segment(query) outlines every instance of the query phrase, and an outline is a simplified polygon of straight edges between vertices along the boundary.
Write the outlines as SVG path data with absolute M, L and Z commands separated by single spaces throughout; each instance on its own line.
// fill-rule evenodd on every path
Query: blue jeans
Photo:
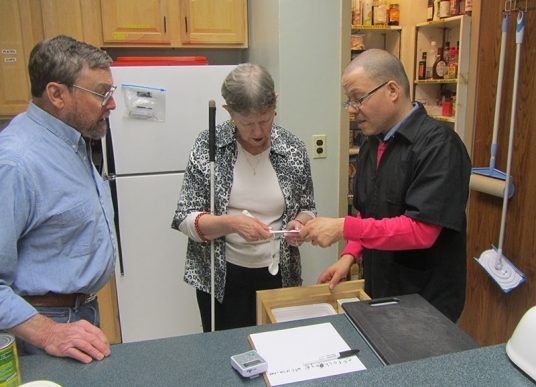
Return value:
M 97 299 L 95 299 L 87 303 L 76 307 L 36 307 L 36 310 L 41 314 L 59 323 L 69 323 L 81 320 L 86 320 L 96 326 L 100 325 L 99 317 L 99 313 Z M 17 345 L 17 349 L 19 356 L 34 354 L 43 354 L 47 352 L 29 343 L 17 338 L 16 341 Z

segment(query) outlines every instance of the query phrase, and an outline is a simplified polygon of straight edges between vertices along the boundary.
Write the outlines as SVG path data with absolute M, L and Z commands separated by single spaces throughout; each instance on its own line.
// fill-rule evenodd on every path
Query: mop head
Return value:
M 498 252 L 494 249 L 490 249 L 483 252 L 479 258 L 474 258 L 486 271 L 490 277 L 494 280 L 504 293 L 508 293 L 523 283 L 527 277 L 518 269 L 502 254 L 502 264 L 500 268 L 497 268 L 496 265 L 499 260 Z
M 506 173 L 492 167 L 474 167 L 476 168 L 472 168 L 472 173 L 490 177 L 497 179 L 504 180 L 506 180 Z

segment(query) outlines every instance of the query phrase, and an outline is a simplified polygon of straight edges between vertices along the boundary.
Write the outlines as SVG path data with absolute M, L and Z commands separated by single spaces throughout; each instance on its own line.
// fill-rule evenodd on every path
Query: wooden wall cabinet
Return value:
M 8 118 L 26 110 L 28 102 L 31 98 L 30 85 L 27 67 L 30 52 L 36 43 L 45 38 L 50 38 L 62 34 L 68 35 L 96 46 L 102 46 L 102 37 L 100 15 L 100 0 L 21 0 L 17 1 L 5 0 L 0 0 L 0 80 L 0 117 Z
M 115 0 L 113 1 L 101 1 L 102 29 L 104 45 L 119 43 L 153 45 L 170 45 L 171 41 L 168 29 L 168 24 L 170 20 L 169 13 L 168 0 Z
M 230 45 L 247 46 L 247 6 L 245 0 L 181 0 L 181 13 L 182 17 L 181 34 L 182 43 L 186 45 L 211 44 L 221 44 Z
M 25 110 L 31 97 L 27 65 L 29 54 L 36 43 L 43 39 L 65 34 L 99 47 L 163 47 L 246 48 L 248 43 L 247 29 L 247 0 L 16 0 L 0 0 L 0 118 L 9 118 Z
M 102 46 L 102 38 L 100 0 L 40 0 L 43 25 L 44 38 L 51 38 L 61 34 L 67 35 L 79 40 L 81 40 L 98 47 Z
M 247 47 L 247 0 L 113 0 L 101 1 L 103 46 L 127 47 Z
M 40 17 L 35 18 L 36 12 L 39 16 L 38 4 L 29 0 L 14 1 L 10 0 L 0 0 L 0 117 L 8 117 L 13 116 L 25 110 L 31 95 L 27 66 L 29 54 L 35 43 L 42 38 L 41 32 L 42 28 Z

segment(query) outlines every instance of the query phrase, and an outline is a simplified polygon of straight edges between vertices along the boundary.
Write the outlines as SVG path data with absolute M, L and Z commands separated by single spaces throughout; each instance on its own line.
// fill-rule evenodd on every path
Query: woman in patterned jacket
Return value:
M 303 142 L 287 130 L 273 123 L 276 112 L 276 96 L 273 80 L 267 70 L 258 65 L 247 63 L 237 66 L 226 78 L 222 86 L 222 95 L 231 119 L 216 127 L 215 178 L 215 213 L 210 215 L 210 174 L 208 150 L 208 131 L 202 132 L 195 141 L 189 160 L 172 226 L 189 236 L 184 281 L 195 287 L 204 331 L 211 331 L 210 241 L 214 241 L 215 255 L 215 296 L 217 300 L 215 314 L 216 330 L 256 325 L 256 290 L 302 285 L 299 247 L 302 241 L 292 233 L 272 233 L 279 230 L 298 230 L 316 215 L 309 159 Z

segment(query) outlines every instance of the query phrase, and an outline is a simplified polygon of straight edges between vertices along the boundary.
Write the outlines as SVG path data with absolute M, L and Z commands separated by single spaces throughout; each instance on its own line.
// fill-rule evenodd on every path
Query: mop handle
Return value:
M 209 100 L 209 157 L 210 173 L 210 213 L 214 215 L 215 211 L 215 186 L 214 177 L 215 173 L 214 169 L 215 155 L 215 120 L 216 108 L 214 100 Z M 211 251 L 211 331 L 215 332 L 215 261 L 214 240 L 211 240 L 210 253 Z
M 509 192 L 510 178 L 513 150 L 515 126 L 515 119 L 517 104 L 517 97 L 520 61 L 521 47 L 523 37 L 525 21 L 523 11 L 519 11 L 517 19 L 516 32 L 516 51 L 514 76 L 512 98 L 512 102 L 510 122 L 510 128 L 508 148 L 507 161 L 506 180 L 505 191 L 503 201 L 498 249 L 498 255 L 499 259 L 496 265 L 496 269 L 502 269 L 502 253 L 508 200 Z
M 497 84 L 497 91 L 495 105 L 492 138 L 490 157 L 490 171 L 494 171 L 495 167 L 496 153 L 498 132 L 499 120 L 501 106 L 503 83 L 504 69 L 506 46 L 506 42 L 509 25 L 509 15 L 505 13 L 503 16 L 502 25 L 501 44 L 500 49 L 499 64 Z

